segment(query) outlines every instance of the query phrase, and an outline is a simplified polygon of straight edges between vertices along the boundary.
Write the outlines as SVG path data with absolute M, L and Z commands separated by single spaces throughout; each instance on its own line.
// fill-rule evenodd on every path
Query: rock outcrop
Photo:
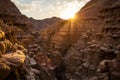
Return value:
M 8 76 L 12 74 L 10 73 L 17 71 L 15 72 L 19 74 L 18 75 L 20 74 L 17 72 L 18 68 L 19 68 L 24 64 L 25 58 L 25 54 L 23 53 L 24 51 L 24 47 L 20 49 L 19 50 L 17 46 L 13 45 L 15 44 L 10 41 L 11 40 L 6 39 L 5 32 L 2 31 L 2 29 L 0 30 L 1 32 L 0 37 L 1 35 L 0 42 L 0 76 L 1 74 L 0 79 L 3 80 L 4 80 L 8 78 L 8 77 L 12 79 L 13 78 Z M 3 25 L 8 26 L 3 23 L 4 22 L 1 22 L 3 26 L 5 26 Z M 13 75 L 16 77 L 17 75 L 18 74 Z M 18 79 L 16 78 L 14 78 L 14 80 Z M 11 38 L 13 39 L 12 36 Z M 13 47 L 15 46 L 16 48 Z

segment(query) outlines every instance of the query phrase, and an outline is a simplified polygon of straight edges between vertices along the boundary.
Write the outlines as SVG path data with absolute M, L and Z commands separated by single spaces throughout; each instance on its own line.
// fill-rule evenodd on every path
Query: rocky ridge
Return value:
M 61 21 L 63 20 L 57 17 L 51 17 L 53 18 L 48 18 L 41 20 L 36 20 L 32 18 L 29 18 L 29 19 L 35 30 L 42 30 L 50 26 L 51 25 L 58 23 L 60 21 Z

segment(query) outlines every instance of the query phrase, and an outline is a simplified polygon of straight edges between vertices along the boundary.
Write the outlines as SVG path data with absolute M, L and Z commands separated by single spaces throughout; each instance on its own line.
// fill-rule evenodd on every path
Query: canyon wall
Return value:
M 119 22 L 120 12 L 119 0 L 113 0 L 115 1 L 107 0 L 101 0 L 97 1 L 91 0 L 88 4 L 77 13 L 78 17 L 80 21 L 83 21 L 84 26 L 81 27 L 85 27 L 87 28 L 83 30 L 85 30 L 77 41 L 71 48 L 70 51 L 69 49 L 65 58 L 66 70 L 66 76 L 69 78 L 67 79 L 84 80 L 119 80 L 120 76 L 119 65 L 120 67 L 119 58 L 119 48 L 120 42 L 119 44 L 120 37 L 120 33 L 119 35 L 120 30 L 120 26 Z

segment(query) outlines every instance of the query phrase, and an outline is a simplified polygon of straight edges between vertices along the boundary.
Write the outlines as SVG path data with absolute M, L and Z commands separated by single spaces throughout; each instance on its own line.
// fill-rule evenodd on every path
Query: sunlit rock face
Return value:
M 23 46 L 20 45 L 16 43 L 13 37 L 14 36 L 10 36 L 9 34 L 10 39 L 9 37 L 7 40 L 6 35 L 6 28 L 10 27 L 11 26 L 7 25 L 0 20 L 0 76 L 1 74 L 0 79 L 3 80 L 8 79 L 12 80 L 16 80 L 18 77 L 17 78 L 16 74 L 20 75 L 17 70 L 21 67 L 22 68 L 23 68 L 22 65 L 24 64 L 25 58 L 24 50 L 25 50 Z M 9 75 L 14 74 L 11 76 Z M 14 77 L 14 78 L 12 77 L 13 75 Z M 18 46 L 19 45 L 19 49 Z

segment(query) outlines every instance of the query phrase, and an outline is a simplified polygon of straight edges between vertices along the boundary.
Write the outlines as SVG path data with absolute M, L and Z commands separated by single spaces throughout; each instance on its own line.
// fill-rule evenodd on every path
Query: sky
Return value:
M 21 12 L 23 14 L 27 16 L 27 17 L 31 17 L 35 19 L 40 19 L 49 18 L 54 16 L 62 18 L 67 18 L 66 16 L 68 15 L 69 18 L 70 14 L 72 15 L 76 13 L 76 12 L 80 10 L 80 8 L 84 6 L 89 0 L 10 0 L 15 3 L 15 4 Z

